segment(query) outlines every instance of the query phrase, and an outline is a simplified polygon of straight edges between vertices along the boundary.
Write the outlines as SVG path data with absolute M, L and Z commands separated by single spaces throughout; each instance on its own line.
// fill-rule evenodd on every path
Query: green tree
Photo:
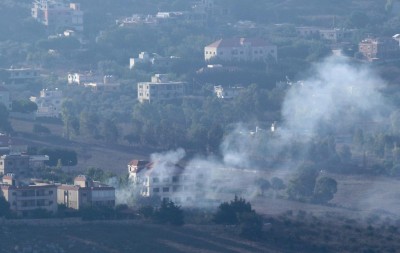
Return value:
M 161 205 L 154 213 L 154 220 L 162 224 L 169 224 L 177 226 L 182 226 L 184 223 L 184 215 L 183 211 L 180 206 L 177 206 L 174 202 L 164 199 L 161 204 Z
M 292 180 L 290 180 L 287 191 L 289 198 L 297 200 L 309 200 L 313 195 L 317 177 L 318 175 L 318 171 L 314 165 L 307 164 L 303 164 L 298 171 Z
M 245 198 L 240 198 L 236 195 L 233 201 L 228 202 L 224 202 L 220 204 L 216 213 L 213 218 L 213 221 L 218 224 L 223 224 L 232 225 L 239 224 L 239 220 L 238 216 L 243 214 L 246 213 L 251 213 L 255 212 L 252 209 L 251 204 L 244 199 Z
M 333 199 L 334 195 L 337 191 L 337 184 L 336 180 L 333 179 L 328 177 L 323 177 L 319 179 L 318 179 L 315 186 L 313 200 L 318 203 L 326 203 L 332 199 Z
M 40 124 L 34 124 L 33 129 L 33 133 L 42 134 L 49 134 L 51 133 L 50 129 Z
M 28 100 L 15 100 L 13 101 L 12 102 L 12 111 L 14 112 L 27 113 L 31 113 L 37 110 L 38 109 L 37 104 Z
M 261 178 L 260 178 L 256 180 L 255 183 L 259 189 L 262 197 L 263 196 L 264 196 L 265 191 L 266 191 L 271 188 L 271 184 L 270 183 L 267 179 Z
M 9 120 L 9 113 L 5 105 L 1 103 L 0 104 L 0 131 L 11 132 L 12 130 L 11 124 Z
M 106 119 L 103 124 L 103 129 L 102 127 L 103 132 L 103 136 L 105 137 L 106 142 L 113 143 L 117 143 L 118 141 L 119 133 L 118 129 L 116 125 L 112 120 L 108 119 Z
M 10 206 L 6 199 L 2 196 L 0 196 L 0 217 L 7 217 L 10 213 Z

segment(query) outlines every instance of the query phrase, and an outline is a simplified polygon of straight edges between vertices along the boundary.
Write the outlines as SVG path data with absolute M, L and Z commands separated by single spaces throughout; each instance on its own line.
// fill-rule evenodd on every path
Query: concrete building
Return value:
M 220 85 L 216 86 L 214 86 L 214 92 L 217 97 L 221 99 L 230 99 L 236 97 L 242 90 L 243 92 L 243 87 L 224 87 Z
M 16 68 L 12 66 L 11 68 L 6 69 L 2 69 L 0 70 L 2 77 L 2 78 L 6 84 L 10 83 L 15 84 L 19 84 L 28 81 L 34 80 L 40 77 L 39 70 L 30 68 Z
M 120 84 L 113 75 L 107 75 L 103 77 L 103 81 L 101 82 L 92 82 L 84 83 L 84 87 L 92 89 L 92 91 L 96 92 L 101 91 L 107 92 L 111 91 L 115 91 L 119 89 L 120 88 Z
M 174 56 L 166 57 L 161 56 L 155 53 L 150 54 L 147 52 L 141 52 L 138 56 L 137 58 L 130 58 L 130 63 L 129 68 L 132 69 L 136 68 L 139 66 L 149 66 L 149 67 L 158 69 L 161 68 L 167 68 L 179 58 Z
M 32 10 L 32 17 L 49 28 L 54 31 L 62 28 L 66 28 L 81 32 L 83 31 L 83 17 L 84 13 L 80 8 L 80 4 L 76 3 L 72 3 L 66 4 L 62 1 L 56 0 L 34 0 Z
M 151 78 L 151 82 L 138 82 L 138 99 L 141 103 L 146 102 L 153 102 L 171 99 L 182 98 L 185 94 L 185 88 L 188 84 L 184 82 L 169 81 L 168 75 L 162 74 L 156 74 Z
M 398 43 L 395 39 L 391 38 L 369 38 L 362 40 L 359 44 L 359 51 L 368 61 L 372 61 L 389 59 L 398 57 L 400 52 L 400 48 Z
M 216 41 L 209 45 L 205 47 L 204 51 L 204 55 L 205 61 L 209 61 L 215 59 L 230 62 L 250 62 L 265 61 L 270 57 L 276 61 L 278 57 L 277 50 L 277 46 L 269 44 L 265 40 L 261 39 L 237 38 L 232 39 L 223 39 Z
M 0 156 L 0 176 L 5 175 L 11 173 L 16 175 L 19 177 L 24 177 L 29 171 L 30 167 L 29 165 L 30 159 L 29 155 L 17 154 L 8 154 L 10 155 L 6 155 Z
M 66 207 L 78 210 L 84 207 L 96 206 L 100 206 L 115 207 L 115 188 L 92 180 L 83 175 L 75 177 L 73 185 L 62 185 L 58 186 L 57 193 L 57 202 L 60 204 L 64 204 Z
M 332 28 L 334 29 L 320 29 L 319 31 L 320 37 L 321 39 L 335 43 L 340 42 L 344 40 L 352 38 L 351 37 L 353 32 L 352 30 L 348 30 L 336 28 Z
M 53 214 L 57 213 L 57 194 L 56 196 L 57 189 L 57 185 L 38 182 L 20 182 L 14 174 L 8 174 L 4 176 L 0 185 L 1 192 L 5 199 L 9 202 L 11 211 L 15 212 L 19 216 L 25 217 L 29 217 L 36 209 L 43 209 Z
M 191 202 L 201 198 L 201 191 L 196 192 L 196 187 L 201 187 L 201 182 L 204 177 L 204 175 L 199 172 L 198 174 L 186 173 L 184 168 L 180 165 L 168 163 L 143 161 L 144 160 L 132 160 L 128 165 L 129 176 L 133 183 L 139 186 L 141 196 L 146 197 L 152 197 L 157 196 L 163 199 L 171 200 L 177 203 Z
M 30 100 L 31 101 L 37 104 L 38 108 L 36 112 L 36 117 L 56 117 L 54 118 L 60 117 L 61 113 L 61 109 L 63 97 L 62 91 L 57 89 L 53 90 L 50 90 L 44 89 L 40 92 L 40 96 L 38 97 L 31 97 Z
M 0 104 L 2 104 L 9 110 L 13 109 L 12 108 L 12 103 L 10 97 L 10 92 L 4 86 L 0 86 Z
M 68 73 L 67 78 L 68 84 L 73 85 L 73 84 L 78 85 L 84 85 L 84 83 L 92 83 L 101 81 L 101 77 L 93 74 L 92 72 L 88 72 L 84 73 Z
M 319 38 L 320 36 L 320 28 L 316 27 L 303 26 L 301 27 L 296 27 L 296 31 L 297 33 L 300 37 L 311 38 Z

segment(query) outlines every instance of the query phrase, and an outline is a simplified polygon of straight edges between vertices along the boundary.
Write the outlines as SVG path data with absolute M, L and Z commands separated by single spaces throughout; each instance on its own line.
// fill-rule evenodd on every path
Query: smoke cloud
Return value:
M 392 107 L 386 102 L 381 92 L 386 84 L 370 68 L 353 64 L 344 58 L 338 57 L 330 57 L 312 67 L 310 76 L 301 82 L 292 85 L 287 91 L 282 107 L 282 120 L 278 124 L 277 130 L 272 133 L 269 129 L 252 133 L 247 124 L 238 123 L 236 128 L 225 136 L 220 146 L 221 150 L 221 157 L 196 157 L 185 163 L 183 174 L 191 176 L 190 186 L 185 191 L 185 197 L 192 196 L 199 196 L 210 202 L 181 202 L 182 206 L 189 205 L 200 206 L 231 199 L 234 194 L 243 196 L 250 201 L 261 192 L 255 181 L 261 178 L 270 178 L 277 176 L 287 181 L 299 165 L 294 162 L 280 157 L 281 152 L 288 148 L 294 140 L 301 140 L 305 142 L 328 132 L 335 135 L 343 135 L 359 127 L 366 130 L 375 131 L 371 126 L 370 122 L 381 122 L 388 117 Z M 171 172 L 175 164 L 182 162 L 185 156 L 185 150 L 179 149 L 175 151 L 152 155 L 151 159 L 156 165 L 154 169 L 167 177 Z M 118 202 L 123 203 L 129 194 L 117 193 Z M 307 151 L 303 150 L 299 155 L 302 156 Z M 182 198 L 182 192 L 175 195 Z M 174 200 L 174 193 L 170 199 Z M 133 190 L 134 186 L 127 191 Z

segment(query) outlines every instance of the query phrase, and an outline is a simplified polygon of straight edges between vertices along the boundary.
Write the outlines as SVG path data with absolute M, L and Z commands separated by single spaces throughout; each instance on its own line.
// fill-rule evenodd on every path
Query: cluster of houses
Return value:
M 43 209 L 54 215 L 57 212 L 59 204 L 63 204 L 68 208 L 78 210 L 84 207 L 98 207 L 100 206 L 115 207 L 115 188 L 90 179 L 84 175 L 80 175 L 75 178 L 73 184 L 63 184 L 45 181 L 40 179 L 30 178 L 32 171 L 41 167 L 45 166 L 45 161 L 49 161 L 49 157 L 45 155 L 28 155 L 20 153 L 10 153 L 0 156 L 0 176 L 2 176 L 0 183 L 0 196 L 2 196 L 9 202 L 10 208 L 17 216 L 24 217 L 29 217 L 38 209 Z
M 179 23 L 189 23 L 201 25 L 207 24 L 210 18 L 220 15 L 222 15 L 227 12 L 221 5 L 217 5 L 214 0 L 201 0 L 193 3 L 191 9 L 187 11 L 160 11 L 154 15 L 149 15 L 135 14 L 129 17 L 126 17 L 116 20 L 116 24 L 122 27 L 131 27 L 139 25 L 156 25 L 166 23 L 170 23 L 174 24 Z

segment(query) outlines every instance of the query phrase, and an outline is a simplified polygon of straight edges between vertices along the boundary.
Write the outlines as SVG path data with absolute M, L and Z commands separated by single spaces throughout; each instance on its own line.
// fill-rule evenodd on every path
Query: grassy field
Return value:
M 256 242 L 248 241 L 232 235 L 223 231 L 223 228 L 215 228 L 208 226 L 197 226 L 187 225 L 183 227 L 176 227 L 142 224 L 134 224 L 127 222 L 124 224 L 114 224 L 110 223 L 102 224 L 89 223 L 81 224 L 56 226 L 33 225 L 29 226 L 25 225 L 5 226 L 0 227 L 0 252 L 78 252 L 92 253 L 145 252 L 163 253 L 174 252 L 180 253 L 203 252 L 225 252 L 238 253 L 277 252 L 279 251 L 269 250 L 267 245 L 260 242 Z

